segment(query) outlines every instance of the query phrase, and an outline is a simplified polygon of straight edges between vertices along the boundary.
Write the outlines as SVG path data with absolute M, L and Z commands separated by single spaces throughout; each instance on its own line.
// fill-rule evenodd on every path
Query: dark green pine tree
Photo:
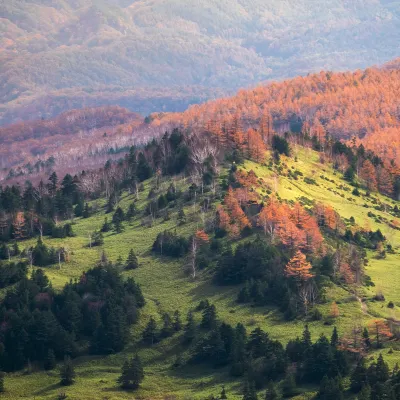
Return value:
M 389 369 L 388 365 L 384 360 L 382 354 L 380 354 L 377 361 L 376 366 L 375 372 L 376 374 L 376 378 L 378 382 L 385 383 L 389 378 Z
M 39 237 L 37 241 L 37 243 L 33 250 L 32 255 L 34 262 L 35 265 L 40 266 L 45 266 L 49 264 L 50 263 L 49 256 L 49 251 L 47 247 L 43 242 L 41 238 Z
M 370 400 L 371 398 L 371 387 L 367 384 L 365 384 L 362 388 L 357 397 L 357 400 Z
M 115 212 L 113 216 L 112 221 L 114 224 L 118 221 L 123 222 L 125 219 L 125 214 L 121 207 L 118 207 Z
M 104 221 L 104 223 L 102 227 L 101 232 L 105 232 L 104 233 L 111 231 L 112 227 L 112 224 L 109 222 L 107 216 Z
M 122 222 L 120 220 L 116 220 L 114 223 L 114 231 L 117 235 L 118 234 L 122 233 L 124 229 L 123 228 Z
M 178 213 L 177 218 L 179 225 L 182 225 L 186 223 L 186 216 L 183 208 L 181 207 L 180 206 Z
M 350 379 L 350 387 L 352 391 L 356 393 L 360 391 L 364 385 L 365 386 L 368 382 L 367 371 L 366 363 L 364 358 L 362 358 L 358 363 L 352 373 Z
M 138 260 L 133 250 L 134 249 L 131 249 L 128 256 L 125 267 L 125 269 L 130 270 L 136 269 L 139 267 Z
M 136 174 L 140 182 L 141 182 L 151 177 L 153 173 L 151 168 L 144 154 L 142 152 L 139 154 L 138 161 L 137 170 L 137 174 Z
M 135 215 L 136 213 L 136 208 L 135 203 L 131 203 L 129 206 L 126 216 L 126 219 L 130 222 Z
M 163 318 L 163 326 L 161 330 L 161 336 L 162 338 L 166 338 L 172 336 L 174 332 L 174 328 L 171 316 L 167 313 L 164 313 Z
M 84 208 L 84 202 L 82 198 L 79 198 L 78 202 L 75 207 L 74 212 L 76 217 L 80 217 L 83 216 Z
M 364 344 L 367 350 L 368 349 L 371 347 L 371 343 L 369 335 L 369 332 L 367 328 L 365 327 L 363 331 L 363 338 Z
M 258 397 L 256 392 L 255 385 L 253 381 L 249 382 L 248 379 L 245 383 L 244 389 L 243 392 L 243 396 L 242 400 L 258 400 Z
M 203 311 L 202 316 L 201 327 L 204 329 L 213 329 L 215 328 L 217 324 L 217 320 L 216 309 L 214 305 L 207 305 Z
M 332 346 L 336 348 L 338 344 L 339 338 L 336 326 L 335 326 L 333 330 L 333 331 L 330 342 Z
M 183 339 L 184 343 L 191 343 L 195 337 L 196 335 L 196 325 L 194 319 L 193 312 L 189 310 L 187 317 L 187 322 L 185 326 L 184 331 Z
M 283 396 L 286 397 L 292 397 L 297 394 L 297 390 L 295 378 L 293 374 L 292 373 L 288 373 L 285 378 L 282 384 L 282 388 Z
M 66 356 L 64 360 L 63 364 L 60 369 L 60 381 L 61 385 L 65 386 L 72 385 L 74 382 L 75 377 L 75 373 L 73 365 L 70 357 Z
M 47 370 L 53 370 L 56 366 L 56 358 L 53 349 L 48 349 L 46 357 L 44 361 L 44 369 Z
M 339 378 L 330 379 L 325 375 L 320 384 L 320 388 L 318 394 L 318 400 L 344 400 L 342 386 Z
M 152 345 L 156 342 L 157 338 L 157 325 L 155 320 L 152 316 L 151 318 L 142 334 L 143 341 L 148 344 Z
M 137 354 L 135 357 L 130 360 L 126 360 L 122 368 L 121 375 L 118 379 L 118 382 L 123 390 L 135 390 L 139 388 L 140 384 L 144 378 L 144 373 L 140 358 Z
M 276 388 L 276 386 L 273 381 L 270 381 L 268 384 L 265 396 L 265 400 L 278 400 L 281 398 Z
M 225 388 L 223 385 L 219 399 L 220 398 L 221 400 L 225 400 L 229 397 L 227 397 Z
M 305 325 L 305 326 L 302 337 L 302 341 L 304 348 L 304 350 L 305 352 L 309 350 L 312 346 L 311 333 L 310 333 L 308 325 Z
M 0 372 L 0 393 L 6 392 L 5 391 L 5 373 L 1 371 Z
M 8 249 L 6 244 L 4 242 L 0 247 L 0 260 L 7 260 L 8 258 Z
M 174 330 L 177 332 L 181 330 L 182 328 L 182 324 L 179 311 L 177 309 L 174 313 L 174 317 L 173 324 Z
M 237 377 L 241 376 L 245 373 L 246 367 L 246 351 L 245 347 L 246 341 L 246 332 L 245 327 L 241 324 L 237 324 L 234 332 L 234 336 L 232 348 L 232 364 L 230 374 Z
M 82 213 L 82 217 L 85 218 L 89 218 L 90 216 L 90 211 L 91 211 L 88 203 L 86 203 L 84 207 L 84 209 Z

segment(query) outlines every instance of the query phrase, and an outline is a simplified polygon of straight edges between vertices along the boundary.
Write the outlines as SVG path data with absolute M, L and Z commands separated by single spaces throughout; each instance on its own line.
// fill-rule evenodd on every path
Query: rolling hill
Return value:
M 221 96 L 241 87 L 253 85 L 261 81 L 284 78 L 320 70 L 354 69 L 382 63 L 398 56 L 400 8 L 396 2 L 371 0 L 365 1 L 292 1 L 278 2 L 227 0 L 221 1 L 209 0 L 186 3 L 179 0 L 102 1 L 84 0 L 25 0 L 21 1 L 1 1 L 0 9 L 0 123 L 4 124 L 27 119 L 47 118 L 73 108 L 117 104 L 143 114 L 155 111 L 181 111 L 190 104 Z

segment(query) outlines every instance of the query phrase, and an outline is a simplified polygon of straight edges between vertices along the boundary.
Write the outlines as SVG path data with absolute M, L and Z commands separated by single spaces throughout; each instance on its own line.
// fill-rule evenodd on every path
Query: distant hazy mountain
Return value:
M 0 123 L 4 124 L 17 120 L 52 116 L 70 108 L 108 104 L 118 104 L 146 114 L 152 111 L 179 110 L 191 103 L 218 96 L 244 86 L 250 86 L 262 81 L 292 76 L 322 69 L 352 69 L 385 62 L 400 54 L 400 2 L 387 0 L 141 0 L 0 0 Z

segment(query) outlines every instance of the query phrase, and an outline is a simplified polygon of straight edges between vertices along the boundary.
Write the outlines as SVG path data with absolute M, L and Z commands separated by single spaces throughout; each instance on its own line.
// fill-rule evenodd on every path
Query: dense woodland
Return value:
M 182 261 L 193 280 L 202 271 L 211 272 L 215 285 L 238 285 L 237 303 L 278 308 L 286 319 L 318 320 L 322 317 L 315 306 L 324 302 L 325 285 L 374 285 L 365 273 L 366 249 L 373 249 L 381 258 L 392 249 L 380 231 L 372 231 L 349 220 L 343 220 L 330 206 L 306 201 L 284 202 L 274 192 L 273 188 L 252 171 L 244 172 L 240 166 L 245 158 L 263 159 L 268 151 L 271 155 L 269 168 L 279 174 L 290 174 L 295 181 L 301 172 L 285 169 L 285 157 L 293 157 L 293 148 L 300 142 L 319 150 L 322 162 L 332 162 L 358 195 L 373 196 L 377 190 L 396 196 L 398 178 L 387 170 L 379 157 L 361 147 L 350 147 L 340 142 L 320 141 L 318 137 L 300 133 L 264 137 L 255 130 L 244 136 L 237 121 L 234 129 L 221 136 L 182 132 L 178 129 L 142 147 L 132 147 L 126 156 L 115 162 L 108 161 L 103 168 L 58 178 L 55 172 L 36 186 L 28 182 L 22 188 L 18 185 L 2 187 L 0 192 L 1 264 L 2 275 L 1 286 L 9 289 L 1 304 L 1 368 L 6 371 L 20 370 L 28 363 L 37 363 L 44 368 L 53 368 L 57 359 L 64 359 L 62 384 L 73 384 L 73 373 L 69 358 L 88 353 L 107 354 L 120 351 L 126 343 L 128 326 L 137 322 L 144 298 L 139 287 L 132 279 L 124 281 L 119 270 L 141 268 L 132 250 L 126 261 L 112 265 L 104 252 L 96 267 L 88 270 L 79 280 L 70 282 L 59 294 L 52 289 L 44 270 L 28 268 L 67 263 L 71 249 L 47 247 L 45 237 L 73 237 L 73 218 L 86 218 L 97 212 L 93 200 L 105 197 L 106 218 L 102 230 L 90 233 L 87 246 L 103 246 L 103 233 L 113 230 L 118 236 L 132 218 L 140 217 L 144 225 L 150 226 L 157 217 L 169 218 L 169 208 L 178 208 L 179 224 L 186 224 L 186 218 L 182 206 L 200 203 L 203 225 L 190 237 L 182 237 L 172 231 L 161 232 L 149 247 L 156 257 L 171 257 Z M 229 366 L 231 375 L 243 379 L 244 399 L 254 399 L 255 392 L 269 382 L 267 393 L 274 392 L 274 381 L 284 378 L 285 396 L 295 395 L 297 383 L 320 383 L 318 399 L 343 398 L 342 377 L 351 376 L 353 392 L 362 392 L 360 399 L 395 399 L 399 394 L 399 372 L 389 372 L 383 358 L 368 366 L 363 361 L 371 349 L 380 348 L 399 332 L 386 321 L 377 319 L 362 331 L 340 337 L 334 328 L 331 338 L 320 337 L 313 343 L 306 327 L 302 338 L 292 341 L 285 347 L 258 328 L 248 333 L 242 325 L 233 327 L 219 320 L 215 306 L 204 301 L 188 315 L 184 325 L 178 311 L 173 315 L 165 314 L 162 328 L 152 318 L 142 333 L 143 345 L 150 346 L 182 330 L 182 347 L 190 346 L 191 359 L 183 360 L 178 355 L 176 366 L 207 363 L 214 368 Z M 128 191 L 140 196 L 143 182 L 152 177 L 154 186 L 150 191 L 145 209 L 138 212 L 134 201 L 125 212 L 118 205 L 122 191 Z M 124 389 L 136 389 L 144 376 L 138 357 L 124 363 L 119 382 Z M 177 188 L 172 177 L 186 175 L 190 182 L 184 191 Z M 166 178 L 171 182 L 166 193 L 158 192 L 159 181 Z M 338 314 L 337 305 L 333 302 L 330 323 L 333 327 Z M 26 238 L 38 238 L 35 247 L 23 247 Z M 400 210 L 393 208 L 393 224 Z M 257 147 L 252 147 L 253 137 L 258 138 Z M 220 175 L 223 168 L 228 172 L 225 178 Z M 195 317 L 201 311 L 201 323 Z

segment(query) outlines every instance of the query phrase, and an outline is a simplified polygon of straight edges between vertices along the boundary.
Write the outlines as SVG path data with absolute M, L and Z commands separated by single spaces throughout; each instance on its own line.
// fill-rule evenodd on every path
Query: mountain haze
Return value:
M 323 69 L 354 69 L 384 62 L 398 55 L 400 6 L 396 2 L 371 0 L 363 1 L 318 1 L 292 0 L 275 2 L 234 0 L 185 2 L 181 0 L 137 1 L 52 0 L 4 1 L 0 2 L 0 100 L 3 104 L 0 110 L 0 123 L 54 116 L 67 109 L 110 104 L 117 104 L 145 114 L 155 111 L 179 111 L 191 104 L 230 93 L 240 87 L 253 85 L 261 81 L 293 76 Z

